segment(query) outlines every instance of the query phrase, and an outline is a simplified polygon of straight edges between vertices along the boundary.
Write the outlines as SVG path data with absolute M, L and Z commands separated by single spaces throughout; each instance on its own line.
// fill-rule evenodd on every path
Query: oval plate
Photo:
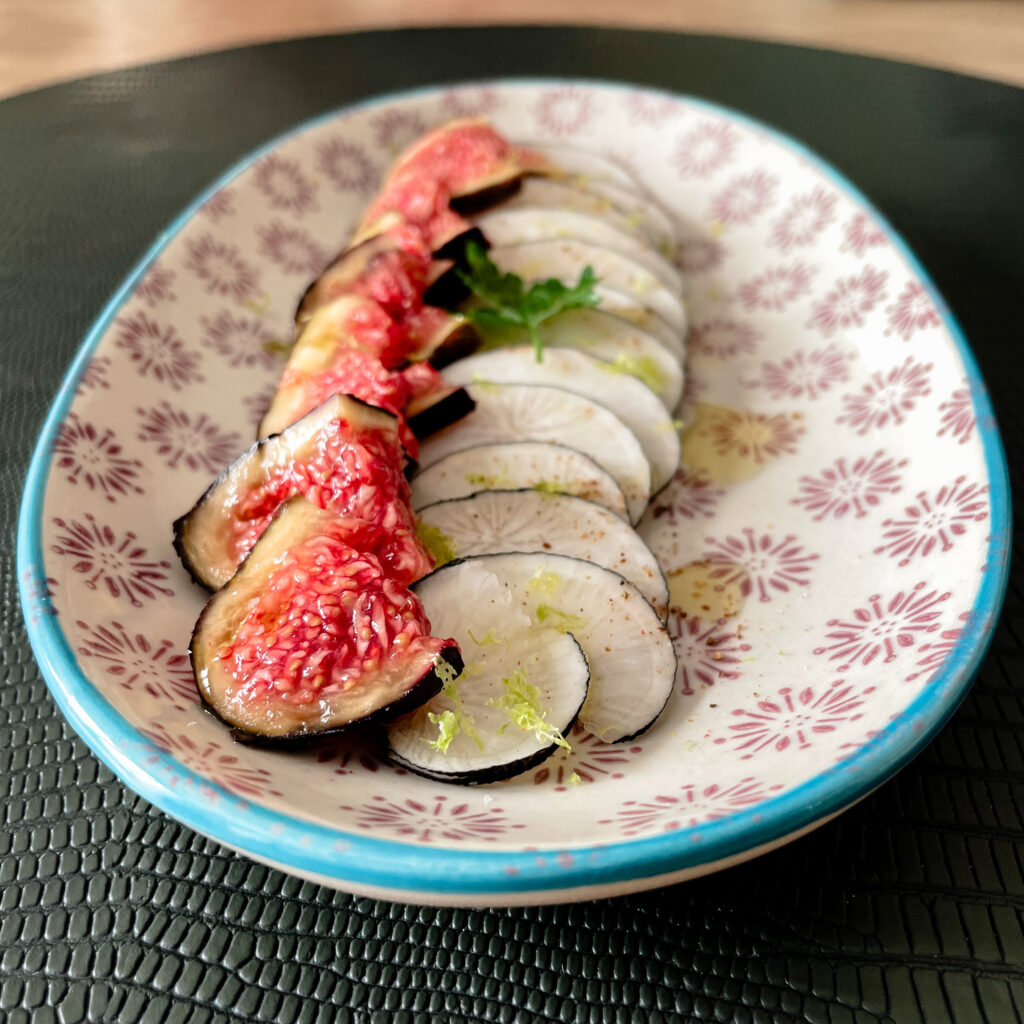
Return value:
M 1005 587 L 1009 521 L 1006 464 L 983 384 L 962 334 L 914 256 L 854 187 L 802 146 L 743 116 L 695 99 L 607 83 L 543 81 L 474 84 L 389 97 L 316 120 L 243 161 L 181 215 L 128 278 L 91 330 L 48 417 L 31 466 L 19 526 L 18 556 L 22 599 L 35 654 L 57 702 L 76 730 L 129 787 L 194 829 L 254 858 L 331 887 L 387 898 L 435 904 L 527 904 L 606 896 L 682 880 L 746 859 L 808 830 L 864 796 L 920 750 L 963 698 L 988 642 Z M 634 743 L 614 747 L 574 733 L 573 748 L 519 779 L 480 789 L 447 787 L 397 771 L 359 748 L 292 756 L 239 747 L 197 704 L 186 655 L 188 636 L 206 596 L 189 582 L 170 548 L 170 523 L 249 441 L 281 367 L 277 357 L 299 293 L 349 233 L 396 151 L 433 124 L 480 112 L 513 139 L 567 142 L 601 151 L 626 163 L 677 218 L 691 322 L 683 447 L 688 467 L 654 500 L 642 527 L 670 577 L 680 670 L 677 691 L 658 725 Z

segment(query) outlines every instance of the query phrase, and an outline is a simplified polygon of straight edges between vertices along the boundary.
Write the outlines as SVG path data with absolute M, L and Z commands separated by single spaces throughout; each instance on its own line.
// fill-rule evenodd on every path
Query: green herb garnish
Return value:
M 538 362 L 542 362 L 543 344 L 539 331 L 540 326 L 559 313 L 573 309 L 597 306 L 599 299 L 594 290 L 597 278 L 591 266 L 584 267 L 575 286 L 569 287 L 554 278 L 536 283 L 527 290 L 522 279 L 514 273 L 502 273 L 478 243 L 470 241 L 465 250 L 469 273 L 456 269 L 458 277 L 484 305 L 464 312 L 466 317 L 486 328 L 514 327 L 524 329 L 529 337 Z

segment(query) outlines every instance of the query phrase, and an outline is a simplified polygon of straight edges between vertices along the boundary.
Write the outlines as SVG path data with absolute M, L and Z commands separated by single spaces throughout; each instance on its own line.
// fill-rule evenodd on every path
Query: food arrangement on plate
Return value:
M 685 316 L 679 272 L 662 253 L 675 250 L 671 221 L 619 165 L 583 150 L 513 146 L 484 120 L 462 120 L 435 129 L 399 156 L 347 247 L 308 288 L 299 302 L 289 358 L 252 448 L 227 467 L 175 527 L 175 547 L 194 581 L 216 591 L 198 618 L 189 653 L 204 705 L 245 741 L 279 745 L 334 739 L 384 723 L 390 759 L 408 770 L 440 781 L 469 784 L 501 780 L 531 769 L 563 747 L 576 721 L 604 742 L 627 742 L 651 727 L 671 696 L 677 660 L 667 628 L 668 589 L 656 558 L 632 527 L 680 466 L 680 438 L 671 414 L 682 393 Z

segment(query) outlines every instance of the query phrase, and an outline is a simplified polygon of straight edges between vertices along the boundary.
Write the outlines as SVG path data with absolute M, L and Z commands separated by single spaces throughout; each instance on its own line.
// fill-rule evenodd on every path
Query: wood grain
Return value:
M 569 23 L 616 25 L 755 37 L 871 54 L 943 67 L 1024 85 L 1024 3 L 996 0 L 649 0 L 633 5 L 615 0 L 492 0 L 486 6 L 475 0 L 0 0 L 0 96 L 93 72 L 274 39 L 373 28 L 436 24 Z

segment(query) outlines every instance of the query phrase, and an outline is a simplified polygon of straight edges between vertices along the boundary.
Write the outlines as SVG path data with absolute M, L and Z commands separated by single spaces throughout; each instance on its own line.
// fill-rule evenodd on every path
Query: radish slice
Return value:
M 635 192 L 642 192 L 643 188 L 630 171 L 614 160 L 593 151 L 567 145 L 546 143 L 524 143 L 525 148 L 544 157 L 557 167 L 558 171 L 564 172 L 576 179 L 610 181 Z
M 543 553 L 506 553 L 471 557 L 442 568 L 416 585 L 416 592 L 422 599 L 426 583 L 443 574 L 451 574 L 446 594 L 462 595 L 461 575 L 475 564 L 493 573 L 512 592 L 518 607 L 527 612 L 538 625 L 553 625 L 572 633 L 582 648 L 590 667 L 590 687 L 579 719 L 589 732 L 608 742 L 628 741 L 651 726 L 671 696 L 677 662 L 671 639 L 654 610 L 635 587 L 617 573 L 573 557 Z M 472 598 L 450 598 L 464 614 Z
M 579 498 L 530 490 L 484 492 L 471 497 L 444 501 L 425 508 L 420 512 L 420 522 L 432 531 L 439 531 L 448 549 L 457 557 L 506 552 L 548 552 L 567 555 L 594 563 L 619 573 L 636 587 L 664 621 L 667 616 L 668 598 L 667 584 L 655 557 L 633 529 L 605 508 Z
M 492 246 L 505 246 L 559 239 L 569 239 L 610 249 L 629 257 L 649 271 L 667 288 L 678 294 L 683 289 L 680 272 L 647 242 L 619 229 L 601 217 L 572 211 L 543 208 L 525 208 L 509 209 L 501 207 L 476 218 L 475 223 Z
M 668 258 L 673 258 L 676 247 L 676 233 L 673 223 L 663 209 L 648 198 L 622 190 L 617 201 L 593 187 L 587 188 L 561 181 L 538 177 L 527 177 L 514 195 L 502 202 L 499 209 L 527 207 L 569 210 L 598 216 L 621 230 L 632 231 L 653 244 L 658 251 Z
M 651 310 L 660 316 L 682 337 L 687 328 L 687 315 L 680 295 L 667 288 L 648 270 L 628 257 L 599 246 L 564 240 L 554 240 L 491 248 L 489 257 L 502 271 L 515 273 L 527 282 L 556 278 L 571 286 L 575 283 L 586 266 L 591 266 L 602 286 L 630 297 L 636 304 Z
M 624 320 L 654 337 L 664 346 L 671 351 L 685 350 L 685 332 L 678 332 L 656 313 L 640 304 L 636 298 L 598 284 L 595 288 L 599 301 L 600 311 Z M 683 357 L 679 356 L 679 363 L 683 364 Z
M 450 454 L 419 473 L 412 482 L 412 506 L 417 510 L 444 500 L 466 497 L 486 491 L 529 488 L 543 493 L 572 495 L 600 505 L 621 519 L 629 520 L 622 490 L 612 477 L 592 459 L 580 452 L 562 445 L 539 442 L 512 442 L 480 445 Z
M 612 363 L 605 362 L 571 349 L 545 349 L 539 363 L 531 346 L 521 346 L 482 353 L 452 363 L 445 371 L 446 380 L 463 385 L 482 380 L 502 384 L 537 384 L 561 387 L 599 403 L 614 413 L 636 436 L 650 465 L 652 493 L 656 493 L 669 482 L 679 466 L 680 454 L 679 436 L 667 411 L 650 388 Z
M 556 387 L 476 383 L 465 388 L 475 404 L 474 410 L 460 421 L 433 435 L 420 445 L 420 465 L 425 468 L 456 451 L 492 442 L 535 441 L 561 443 L 587 454 L 610 474 L 623 491 L 631 521 L 638 522 L 650 497 L 650 466 L 637 439 L 624 423 L 604 407 L 579 395 Z
M 590 672 L 587 660 L 572 634 L 556 629 L 535 626 L 529 616 L 519 609 L 512 594 L 491 571 L 476 563 L 458 563 L 451 571 L 437 570 L 416 586 L 434 631 L 457 639 L 466 653 L 466 669 L 460 676 L 450 673 L 441 693 L 387 730 L 391 759 L 413 772 L 442 781 L 475 785 L 509 778 L 536 766 L 563 745 L 587 695 Z

